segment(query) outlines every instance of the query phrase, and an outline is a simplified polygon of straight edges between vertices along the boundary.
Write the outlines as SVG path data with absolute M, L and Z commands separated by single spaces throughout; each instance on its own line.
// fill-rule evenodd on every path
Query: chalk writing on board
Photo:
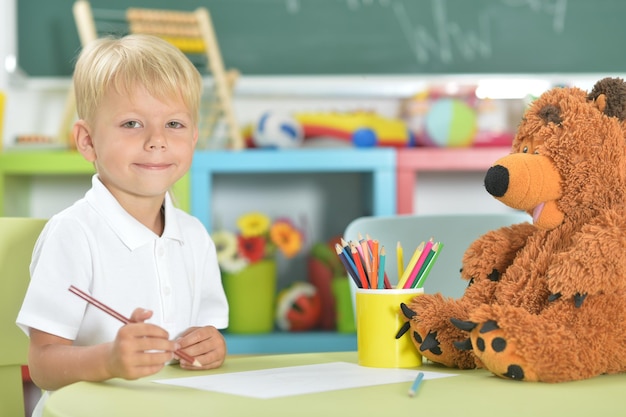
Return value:
M 428 62 L 431 56 L 437 58 L 443 63 L 451 63 L 454 59 L 455 51 L 460 58 L 469 61 L 480 58 L 490 58 L 492 54 L 492 48 L 491 17 L 489 13 L 478 13 L 475 28 L 463 29 L 460 24 L 448 18 L 446 0 L 431 0 L 431 7 L 432 19 L 434 30 L 430 31 L 425 26 L 412 23 L 403 2 L 398 1 L 391 4 L 393 12 L 418 63 L 423 64 Z M 544 13 L 550 15 L 552 19 L 552 29 L 557 35 L 565 30 L 565 18 L 568 0 L 502 0 L 503 4 L 512 7 L 528 7 L 533 13 Z
M 552 17 L 552 27 L 554 32 L 558 34 L 562 33 L 565 29 L 565 20 L 567 12 L 567 6 L 568 0 L 502 0 L 504 5 L 505 4 L 512 7 L 527 7 L 532 11 L 538 13 L 544 13 Z
M 398 21 L 411 50 L 415 55 L 416 60 L 422 64 L 427 63 L 431 56 L 438 57 L 441 62 L 448 63 L 453 62 L 455 47 L 465 60 L 472 60 L 478 57 L 489 58 L 492 54 L 490 30 L 490 22 L 488 16 L 479 15 L 476 31 L 472 30 L 465 30 L 456 22 L 452 21 L 448 17 L 445 1 L 434 1 L 432 3 L 432 22 L 435 30 L 430 30 L 426 27 L 412 22 L 402 2 L 397 2 L 392 5 L 392 9 Z
M 474 24 L 463 21 L 465 27 L 451 18 L 448 12 L 448 0 L 430 0 L 430 10 L 424 6 L 424 14 L 428 14 L 428 21 L 430 26 L 420 24 L 407 8 L 414 0 L 338 0 L 338 4 L 344 3 L 347 9 L 357 13 L 362 9 L 372 7 L 384 9 L 393 14 L 406 41 L 409 49 L 418 64 L 426 64 L 432 60 L 437 60 L 445 64 L 451 64 L 456 58 L 468 61 L 491 58 L 493 54 L 492 45 L 492 21 L 497 18 L 488 11 L 478 11 Z M 512 9 L 526 9 L 535 14 L 540 14 L 548 16 L 551 22 L 551 30 L 557 35 L 564 32 L 568 0 L 499 0 L 500 4 Z M 287 10 L 293 14 L 298 14 L 301 10 L 300 4 L 301 0 L 285 0 Z M 529 22 L 528 26 L 531 31 L 533 22 Z

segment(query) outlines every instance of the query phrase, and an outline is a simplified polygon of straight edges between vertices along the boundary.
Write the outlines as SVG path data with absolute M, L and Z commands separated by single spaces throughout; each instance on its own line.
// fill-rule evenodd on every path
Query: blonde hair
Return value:
M 153 96 L 159 99 L 180 98 L 192 115 L 194 123 L 198 122 L 200 102 L 202 91 L 202 78 L 197 69 L 179 49 L 166 41 L 154 36 L 137 34 L 118 38 L 108 37 L 100 38 L 86 45 L 81 52 L 76 63 L 73 78 L 78 117 L 89 122 L 93 120 L 104 95 L 112 88 L 119 94 L 130 94 L 137 86 L 142 86 Z

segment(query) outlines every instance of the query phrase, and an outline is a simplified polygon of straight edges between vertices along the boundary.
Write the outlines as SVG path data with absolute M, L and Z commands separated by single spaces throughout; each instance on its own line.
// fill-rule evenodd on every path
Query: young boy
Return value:
M 97 168 L 91 188 L 82 199 L 50 219 L 37 242 L 31 265 L 31 281 L 16 323 L 30 336 L 29 365 L 33 381 L 43 390 L 54 390 L 77 381 L 101 381 L 115 377 L 134 379 L 156 373 L 181 350 L 200 362 L 200 367 L 180 359 L 180 366 L 186 369 L 209 369 L 221 366 L 227 353 L 224 338 L 218 330 L 228 326 L 228 305 L 221 283 L 214 243 L 199 220 L 174 207 L 168 189 L 189 170 L 198 136 L 198 119 L 202 80 L 197 70 L 177 48 L 153 36 L 130 35 L 120 39 L 106 38 L 97 40 L 84 48 L 77 62 L 73 79 L 79 119 L 73 129 L 78 151 Z M 71 284 L 131 319 L 131 323 L 124 325 L 69 291 Z M 41 411 L 42 400 L 35 414 Z

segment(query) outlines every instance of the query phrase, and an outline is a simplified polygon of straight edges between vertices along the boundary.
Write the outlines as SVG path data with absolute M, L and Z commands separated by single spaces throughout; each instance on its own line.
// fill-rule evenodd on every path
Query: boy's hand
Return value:
M 214 326 L 207 326 L 203 327 L 194 327 L 187 330 L 181 337 L 176 340 L 176 348 L 182 350 L 193 357 L 203 365 L 198 367 L 181 359 L 180 364 L 181 368 L 192 370 L 207 369 L 212 369 L 220 367 L 223 363 L 226 355 L 226 344 L 222 334 Z
M 145 323 L 152 315 L 152 311 L 137 308 L 132 314 L 130 323 L 120 328 L 112 345 L 107 366 L 112 375 L 127 379 L 135 379 L 153 374 L 162 369 L 165 364 L 173 358 L 175 343 L 169 340 L 167 331 L 156 325 Z

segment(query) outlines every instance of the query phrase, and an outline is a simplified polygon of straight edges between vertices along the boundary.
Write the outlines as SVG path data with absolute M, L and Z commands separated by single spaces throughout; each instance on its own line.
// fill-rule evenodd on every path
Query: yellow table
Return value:
M 113 380 L 103 383 L 77 383 L 57 391 L 50 397 L 44 413 L 45 417 L 154 416 L 221 416 L 280 416 L 299 417 L 308 416 L 375 417 L 432 416 L 475 416 L 479 417 L 526 416 L 538 417 L 545 416 L 626 416 L 626 403 L 623 398 L 626 387 L 626 374 L 603 376 L 588 380 L 561 384 L 527 383 L 501 379 L 481 370 L 457 371 L 430 365 L 421 366 L 422 370 L 458 374 L 458 376 L 424 381 L 416 396 L 412 398 L 406 394 L 411 383 L 398 383 L 270 399 L 260 399 L 153 383 L 152 379 L 176 378 L 215 373 L 226 373 L 341 361 L 357 363 L 356 352 L 338 352 L 264 356 L 230 357 L 219 370 L 192 372 L 171 365 L 155 376 L 137 381 Z

